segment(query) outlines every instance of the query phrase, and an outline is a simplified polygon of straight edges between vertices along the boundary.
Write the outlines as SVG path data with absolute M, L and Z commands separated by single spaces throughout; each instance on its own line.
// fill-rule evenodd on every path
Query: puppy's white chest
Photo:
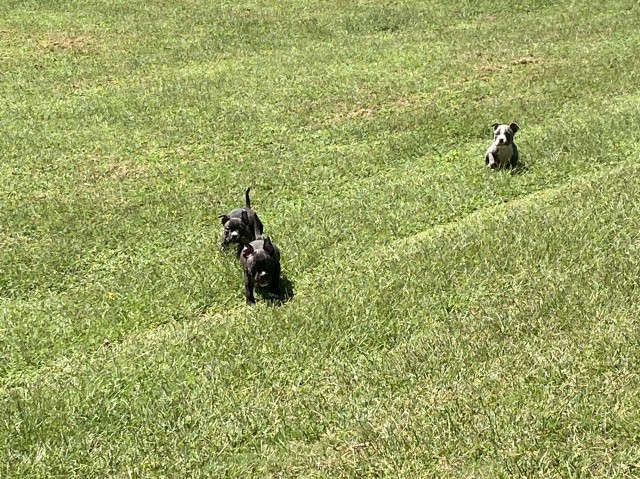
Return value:
M 493 147 L 493 153 L 497 158 L 500 163 L 506 162 L 510 160 L 513 154 L 513 145 L 502 146 L 498 146 L 494 144 Z

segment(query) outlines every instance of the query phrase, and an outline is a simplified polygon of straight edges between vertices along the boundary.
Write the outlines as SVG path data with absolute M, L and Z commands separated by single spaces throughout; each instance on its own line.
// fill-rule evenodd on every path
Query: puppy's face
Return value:
M 237 243 L 237 244 L 250 242 L 252 238 L 247 210 L 243 210 L 241 216 L 242 217 L 231 217 L 227 215 L 220 216 L 223 227 L 223 235 L 222 240 L 224 244 Z
M 245 274 L 252 278 L 254 283 L 261 287 L 265 287 L 269 285 L 276 273 L 277 260 L 275 257 L 275 250 L 269 239 L 264 242 L 263 248 L 259 249 L 254 249 L 250 244 L 246 245 L 242 252 L 244 260 Z
M 513 144 L 513 138 L 515 134 L 518 130 L 518 126 L 514 123 L 509 124 L 511 125 L 501 124 L 496 123 L 492 125 L 494 131 L 493 133 L 494 143 L 499 147 L 509 146 Z

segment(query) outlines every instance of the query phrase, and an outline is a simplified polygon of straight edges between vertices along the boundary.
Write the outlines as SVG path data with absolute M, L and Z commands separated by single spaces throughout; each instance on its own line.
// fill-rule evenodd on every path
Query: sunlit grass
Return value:
M 0 477 L 512 477 L 635 476 L 638 465 L 638 351 L 639 112 L 638 6 L 630 1 L 514 4 L 507 21 L 494 3 L 258 2 L 244 4 L 193 2 L 7 2 L 0 6 L 0 156 Z M 281 248 L 283 272 L 295 296 L 279 308 L 262 301 L 251 311 L 244 306 L 241 269 L 232 255 L 218 252 L 219 215 L 239 205 L 247 185 L 266 231 Z M 514 172 L 486 172 L 482 158 L 495 121 L 519 123 L 516 137 L 524 166 Z

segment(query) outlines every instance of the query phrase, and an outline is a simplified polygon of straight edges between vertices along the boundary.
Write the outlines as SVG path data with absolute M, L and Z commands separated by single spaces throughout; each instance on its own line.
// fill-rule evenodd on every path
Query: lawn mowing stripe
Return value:
M 511 212 L 530 209 L 540 210 L 545 208 L 549 203 L 568 196 L 584 187 L 603 182 L 608 178 L 633 177 L 638 166 L 633 162 L 591 174 L 575 177 L 561 185 L 541 190 L 522 196 L 507 203 L 501 203 L 477 210 L 460 219 L 443 224 L 432 225 L 427 229 L 409 236 L 367 246 L 350 257 L 348 261 L 340 264 L 338 270 L 330 264 L 298 280 L 298 292 L 293 303 L 284 303 L 283 309 L 303 309 L 311 307 L 314 301 L 320 295 L 331 295 L 336 285 L 341 283 L 343 278 L 362 273 L 361 265 L 365 260 L 367 268 L 371 273 L 382 264 L 392 261 L 401 261 L 404 256 L 413 254 L 416 248 L 421 248 L 420 244 L 438 242 L 442 236 L 454 236 L 457 230 L 465 231 L 477 229 L 486 221 L 507 218 Z M 267 311 L 277 311 L 265 305 L 252 309 L 260 313 L 254 313 L 241 302 L 230 307 L 218 308 L 207 308 L 207 312 L 197 318 L 184 321 L 177 321 L 167 318 L 164 324 L 124 337 L 120 342 L 125 346 L 131 344 L 130 348 L 135 349 L 139 348 L 140 343 L 164 341 L 167 334 L 187 334 L 190 324 L 206 323 L 210 321 L 217 325 L 225 325 L 237 323 L 247 325 L 254 321 Z M 18 370 L 3 379 L 3 387 L 8 387 L 15 381 L 21 383 L 31 376 L 35 382 L 39 376 L 49 370 L 68 373 L 74 369 L 73 365 L 80 363 L 90 355 L 98 353 L 103 349 L 103 343 L 95 343 L 92 351 L 83 351 L 55 359 L 48 365 Z M 110 346 L 118 350 L 118 341 Z
M 65 364 L 63 369 L 13 383 L 4 393 L 13 414 L 19 399 L 23 411 L 31 411 L 13 437 L 14 450 L 29 455 L 31 446 L 19 445 L 20 437 L 41 437 L 35 426 L 68 431 L 64 446 L 52 434 L 35 442 L 46 445 L 54 456 L 69 451 L 84 465 L 89 458 L 81 447 L 86 439 L 100 445 L 91 456 L 94 471 L 118 470 L 158 444 L 163 426 L 179 431 L 166 453 L 172 466 L 154 453 L 146 457 L 149 468 L 207 467 L 219 471 L 233 471 L 237 460 L 256 473 L 312 474 L 317 460 L 329 471 L 344 474 L 356 467 L 379 469 L 394 455 L 406 453 L 427 470 L 440 471 L 439 458 L 483 476 L 514 473 L 514 468 L 559 470 L 562 464 L 579 471 L 595 459 L 602 474 L 622 471 L 626 460 L 633 457 L 634 389 L 638 379 L 633 369 L 637 305 L 628 302 L 634 295 L 633 276 L 640 270 L 636 258 L 625 253 L 637 243 L 639 168 L 633 164 L 593 177 L 575 180 L 574 184 L 476 214 L 459 224 L 430 231 L 408 243 L 392 244 L 369 253 L 370 261 L 336 279 L 331 288 L 320 288 L 313 303 L 298 303 L 271 310 L 260 307 L 241 317 L 212 325 L 206 320 L 169 328 L 169 336 L 146 336 L 101 350 L 80 364 Z M 517 290 L 496 290 L 490 285 L 465 284 L 467 269 L 480 267 L 497 283 L 508 278 Z M 216 464 L 202 463 L 181 453 L 191 446 L 219 456 Z M 583 252 L 557 242 L 560 237 L 591 242 L 590 255 L 576 264 Z M 354 463 L 341 455 L 351 444 L 368 443 L 370 449 Z M 66 398 L 78 393 L 85 399 L 73 415 L 94 418 L 88 423 L 70 417 Z M 398 296 L 387 296 L 384 285 L 412 280 L 407 290 L 391 288 Z M 516 251 L 510 256 L 512 245 L 493 240 L 494 235 L 515 240 Z M 602 280 L 611 271 L 623 273 L 615 283 Z M 358 296 L 360 282 L 378 293 Z M 589 314 L 580 323 L 572 320 L 580 309 Z M 394 466 L 407 475 L 415 463 Z M 429 269 L 431 263 L 450 266 L 450 271 Z M 529 276 L 520 273 L 533 265 L 541 269 Z M 121 460 L 106 464 L 106 454 L 115 454 Z M 603 408 L 616 395 L 616 410 Z M 619 441 L 626 449 L 614 449 L 609 440 Z M 137 448 L 127 447 L 135 430 Z M 600 420 L 609 421 L 608 432 L 603 434 Z M 530 371 L 524 376 L 513 371 L 514 366 Z M 618 243 L 608 258 L 599 256 Z M 341 278 L 344 290 L 334 288 Z
M 237 270 L 223 258 L 214 256 L 218 228 L 213 224 L 206 226 L 206 211 L 199 210 L 199 203 L 186 200 L 194 211 L 177 223 L 171 208 L 185 209 L 175 196 L 176 206 L 162 204 L 183 188 L 168 183 L 168 194 L 155 199 L 145 206 L 133 206 L 132 213 L 141 210 L 150 239 L 154 238 L 153 231 L 171 218 L 173 231 L 178 223 L 185 236 L 180 248 L 170 247 L 171 254 L 167 256 L 166 237 L 160 236 L 157 244 L 147 242 L 125 248 L 108 246 L 102 234 L 102 247 L 86 249 L 87 236 L 83 237 L 68 231 L 66 241 L 57 245 L 34 243 L 21 245 L 46 247 L 47 254 L 64 247 L 69 255 L 73 247 L 79 259 L 70 265 L 38 260 L 41 255 L 36 248 L 30 255 L 40 271 L 58 272 L 60 279 L 40 293 L 38 288 L 28 290 L 31 305 L 38 296 L 39 318 L 23 333 L 18 320 L 34 307 L 22 301 L 5 303 L 6 324 L 15 329 L 13 336 L 5 335 L 5 341 L 18 356 L 36 364 L 45 359 L 59 337 L 76 336 L 75 344 L 63 344 L 63 351 L 99 343 L 105 335 L 117 339 L 132 329 L 147 326 L 150 316 L 157 320 L 168 315 L 179 318 L 188 317 L 202 309 L 221 310 L 234 298 L 241 301 Z M 474 160 L 463 167 L 465 152 L 455 149 L 446 159 L 451 162 L 434 169 L 429 157 L 384 168 L 370 178 L 363 177 L 344 191 L 352 197 L 338 207 L 333 200 L 313 204 L 310 195 L 294 204 L 280 200 L 273 202 L 275 214 L 264 214 L 266 207 L 258 206 L 258 210 L 286 254 L 285 273 L 295 281 L 307 276 L 314 277 L 327 275 L 326 269 L 313 270 L 325 258 L 346 256 L 353 247 L 348 237 L 341 237 L 340 230 L 345 228 L 373 235 L 378 242 L 417 232 L 426 225 L 446 222 L 485 205 L 512 199 L 539 187 L 540 183 L 552 184 L 563 180 L 570 171 L 596 170 L 637 154 L 634 135 L 608 137 L 604 134 L 620 122 L 633 123 L 638 104 L 636 96 L 624 96 L 606 107 L 618 116 L 594 116 L 577 124 L 574 132 L 571 125 L 562 124 L 563 130 L 578 138 L 590 135 L 593 150 L 574 140 L 572 148 L 560 157 L 550 159 L 561 163 L 542 170 L 542 161 L 536 160 L 538 167 L 521 176 L 477 174 L 483 167 Z M 81 227 L 84 232 L 89 221 L 103 229 L 109 224 L 111 240 L 117 245 L 123 237 L 132 239 L 116 216 L 102 226 L 99 216 L 69 224 L 68 213 L 55 209 L 64 228 Z M 175 279 L 175 284 L 201 285 L 191 292 L 183 288 L 165 288 L 154 292 L 158 285 L 154 273 Z M 152 292 L 152 303 L 130 296 L 128 277 L 134 272 L 142 278 L 136 284 L 137 291 Z M 185 248 L 199 248 L 202 260 L 196 264 L 184 263 Z M 79 291 L 78 274 L 90 283 L 98 280 L 101 284 L 87 295 Z M 82 311 L 82 304 L 72 304 L 69 294 L 77 297 L 92 298 L 93 310 Z M 130 263 L 125 276 L 115 275 L 119 258 Z M 110 317 L 128 324 L 127 329 L 105 325 L 103 320 Z M 305 231 L 295 218 L 316 218 L 311 228 Z M 34 337 L 35 323 L 52 331 L 48 336 Z M 535 154 L 536 145 L 532 143 L 523 155 L 525 162 Z M 386 190 L 393 203 L 379 203 L 380 193 Z M 552 140 L 552 134 L 539 126 L 537 131 Z M 29 280 L 25 272 L 13 276 L 24 282 Z M 10 245 L 6 253 L 14 258 L 16 245 Z M 388 231 L 383 224 L 394 223 L 399 229 Z M 215 271 L 199 267 L 210 260 Z M 105 299 L 108 294 L 124 299 L 113 302 Z M 283 224 L 285 217 L 295 219 L 288 227 Z M 46 347 L 35 351 L 33 340 Z M 573 163 L 574 154 L 583 159 L 577 165 Z M 82 323 L 65 319 L 82 316 Z M 11 289 L 15 295 L 22 291 L 15 285 Z M 545 149 L 538 145 L 539 154 L 549 154 Z M 171 309 L 171 301 L 177 301 L 180 307 Z M 76 205 L 68 211 L 83 212 Z M 428 222 L 413 221 L 414 218 L 425 218 Z M 18 342 L 9 339 L 20 333 Z M 287 229 L 298 232 L 294 235 L 286 234 Z M 201 195 L 191 187 L 191 195 Z M 42 217 L 52 217 L 45 210 Z M 380 177 L 386 171 L 391 177 Z M 421 191 L 416 201 L 415 190 Z M 202 225 L 194 232 L 194 224 Z

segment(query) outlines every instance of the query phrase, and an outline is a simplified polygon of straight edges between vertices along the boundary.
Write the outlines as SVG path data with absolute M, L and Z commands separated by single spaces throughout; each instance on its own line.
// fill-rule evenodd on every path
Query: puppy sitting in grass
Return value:
M 486 166 L 492 169 L 509 167 L 512 168 L 516 166 L 518 161 L 518 151 L 513 139 L 514 135 L 519 129 L 518 124 L 512 123 L 509 125 L 496 123 L 492 125 L 493 129 L 493 135 L 494 141 L 489 147 L 485 154 L 485 162 Z
M 223 229 L 221 244 L 224 247 L 232 243 L 238 245 L 237 253 L 239 256 L 243 246 L 258 238 L 260 238 L 263 232 L 263 226 L 258 216 L 252 209 L 249 195 L 250 187 L 245 192 L 245 207 L 233 209 L 229 214 L 219 216 Z
M 254 291 L 255 285 L 265 288 L 268 287 L 269 295 L 273 298 L 279 297 L 280 289 L 279 285 L 281 269 L 280 264 L 280 253 L 277 247 L 273 244 L 267 235 L 262 239 L 257 239 L 244 246 L 240 255 L 240 260 L 242 264 L 244 273 L 244 286 L 247 305 L 251 306 L 255 304 Z

